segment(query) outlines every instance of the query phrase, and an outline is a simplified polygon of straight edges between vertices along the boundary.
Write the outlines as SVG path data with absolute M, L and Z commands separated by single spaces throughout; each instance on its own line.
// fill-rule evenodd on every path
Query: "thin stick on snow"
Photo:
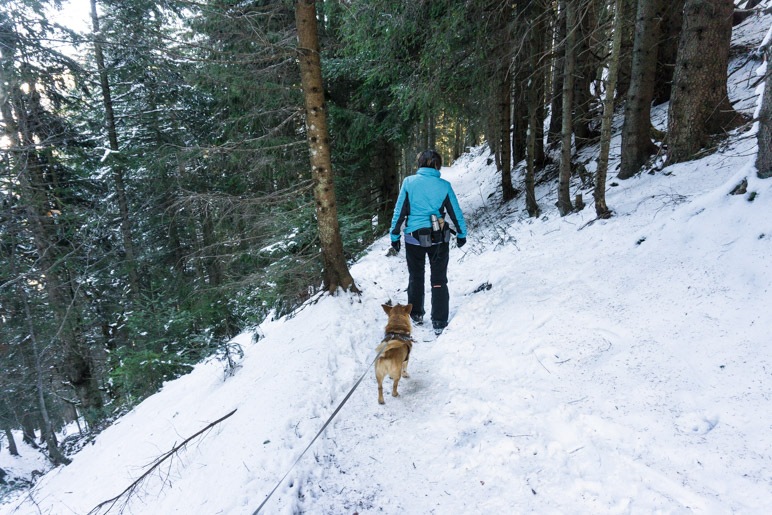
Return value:
M 163 463 L 174 456 L 190 442 L 199 436 L 231 416 L 238 410 L 236 408 L 229 413 L 209 424 L 205 427 L 186 439 L 178 445 L 175 444 L 171 449 L 156 459 L 152 466 L 146 471 L 136 480 L 118 495 L 99 504 L 89 511 L 87 515 L 95 515 L 99 513 L 109 513 L 120 499 L 125 497 L 119 512 L 123 511 L 134 492 L 148 476 L 152 473 Z M 103 512 L 100 511 L 107 505 L 107 509 Z
M 551 374 L 551 372 L 542 362 L 535 353 L 536 352 L 532 352 L 532 353 L 537 361 L 547 372 Z

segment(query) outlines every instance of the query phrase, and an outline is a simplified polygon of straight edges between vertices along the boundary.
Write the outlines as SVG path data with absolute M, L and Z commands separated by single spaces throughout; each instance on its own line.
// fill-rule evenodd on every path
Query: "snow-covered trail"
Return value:
M 291 509 L 316 513 L 400 513 L 573 512 L 757 512 L 770 503 L 766 473 L 745 471 L 747 453 L 766 454 L 765 443 L 738 448 L 734 433 L 747 423 L 751 403 L 743 403 L 738 391 L 722 391 L 720 374 L 732 373 L 726 363 L 754 357 L 752 345 L 727 346 L 729 327 L 752 326 L 759 313 L 726 313 L 726 295 L 761 295 L 760 305 L 772 300 L 768 291 L 747 290 L 709 262 L 674 262 L 668 256 L 667 215 L 680 209 L 667 195 L 644 226 L 639 218 L 625 217 L 624 209 L 645 209 L 641 206 L 622 207 L 617 219 L 601 227 L 576 230 L 591 218 L 589 212 L 562 220 L 523 223 L 512 220 L 484 227 L 478 220 L 468 248 L 451 250 L 450 280 L 452 321 L 438 340 L 417 343 L 411 356 L 411 378 L 400 382 L 401 397 L 377 406 L 374 378 L 362 385 L 320 443 L 313 462 L 299 473 L 298 504 Z M 362 303 L 405 302 L 405 257 L 385 258 L 386 240 L 352 270 L 365 288 Z M 462 186 L 480 163 L 465 170 L 462 163 L 443 174 Z M 474 189 L 465 188 L 467 205 L 483 219 L 487 210 L 472 203 Z M 719 171 L 703 185 L 709 191 L 727 180 Z M 769 351 L 757 367 L 750 366 L 760 379 L 769 363 Z M 385 316 L 376 308 L 374 325 L 385 325 Z M 594 252 L 582 252 L 573 246 L 594 245 Z M 656 192 L 664 185 L 643 178 Z M 716 466 L 729 472 L 714 479 Z M 615 241 L 615 248 L 604 248 L 603 241 Z M 679 189 L 676 178 L 665 187 Z M 764 338 L 756 331 L 750 341 Z M 726 438 L 707 434 L 727 432 Z M 477 291 L 484 282 L 492 287 Z M 732 414 L 744 412 L 739 421 Z

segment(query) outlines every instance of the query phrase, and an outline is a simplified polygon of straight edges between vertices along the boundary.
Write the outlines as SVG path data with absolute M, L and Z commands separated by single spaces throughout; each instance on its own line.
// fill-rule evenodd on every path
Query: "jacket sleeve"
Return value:
M 443 208 L 451 219 L 457 231 L 457 237 L 462 238 L 466 238 L 466 233 L 467 231 L 465 221 L 456 196 L 451 186 L 449 186 L 447 196 L 443 204 Z
M 410 212 L 410 204 L 409 197 L 405 183 L 403 182 L 395 207 L 390 229 L 391 241 L 395 241 L 400 240 L 401 228 L 407 217 Z

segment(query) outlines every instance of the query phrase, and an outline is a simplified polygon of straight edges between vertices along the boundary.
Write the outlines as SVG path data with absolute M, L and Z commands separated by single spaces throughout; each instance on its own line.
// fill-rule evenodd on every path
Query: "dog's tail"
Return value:
M 400 348 L 406 344 L 406 342 L 401 340 L 386 340 L 381 342 L 376 349 L 376 352 L 381 353 L 381 358 L 386 357 L 386 354 L 391 350 Z

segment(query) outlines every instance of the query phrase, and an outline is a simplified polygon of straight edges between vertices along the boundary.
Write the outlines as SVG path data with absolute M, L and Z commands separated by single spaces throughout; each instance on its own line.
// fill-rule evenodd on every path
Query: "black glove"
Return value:
M 399 252 L 401 248 L 401 240 L 391 241 L 391 245 L 395 252 Z
M 463 247 L 466 243 L 466 238 L 458 237 L 457 238 L 457 247 L 459 248 Z

